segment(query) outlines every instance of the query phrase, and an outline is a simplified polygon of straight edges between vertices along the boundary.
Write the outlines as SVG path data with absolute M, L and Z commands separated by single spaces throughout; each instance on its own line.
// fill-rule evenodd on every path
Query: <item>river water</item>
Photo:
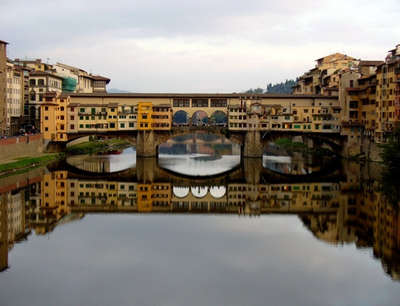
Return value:
M 375 164 L 336 162 L 337 167 L 328 171 L 310 171 L 309 165 L 289 156 L 265 155 L 263 159 L 243 159 L 232 151 L 219 153 L 170 152 L 160 154 L 159 159 L 137 159 L 133 148 L 98 156 L 84 156 L 33 170 L 27 173 L 0 179 L 0 305 L 267 305 L 400 305 L 400 214 L 396 205 L 387 201 L 377 187 L 381 168 Z

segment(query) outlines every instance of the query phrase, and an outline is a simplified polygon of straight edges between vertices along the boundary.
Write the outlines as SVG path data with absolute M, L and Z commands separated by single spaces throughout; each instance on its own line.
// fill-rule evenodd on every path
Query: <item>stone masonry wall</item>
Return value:
M 32 156 L 36 156 L 43 152 L 43 139 L 41 134 L 36 134 L 36 135 L 13 137 L 5 139 L 0 139 L 0 161 L 10 160 L 14 158 Z

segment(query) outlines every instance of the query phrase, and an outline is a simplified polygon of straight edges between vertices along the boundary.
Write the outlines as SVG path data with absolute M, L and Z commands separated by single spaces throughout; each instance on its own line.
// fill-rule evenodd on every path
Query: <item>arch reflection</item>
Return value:
M 307 182 L 303 180 L 291 181 L 272 181 L 268 182 L 255 178 L 258 166 L 254 165 L 245 172 L 233 177 L 227 176 L 217 184 L 191 179 L 175 181 L 169 176 L 165 176 L 139 162 L 138 166 L 153 171 L 153 175 L 144 175 L 138 170 L 135 177 L 125 177 L 121 175 L 110 176 L 102 178 L 85 176 L 79 177 L 73 172 L 61 168 L 50 172 L 39 169 L 32 171 L 27 177 L 9 178 L 1 180 L 0 223 L 0 271 L 8 268 L 8 253 L 17 241 L 28 241 L 31 234 L 43 235 L 66 223 L 81 220 L 86 214 L 97 213 L 167 213 L 230 214 L 255 217 L 270 214 L 293 214 L 298 216 L 301 223 L 319 240 L 332 245 L 354 244 L 358 248 L 371 248 L 375 257 L 380 259 L 384 270 L 394 279 L 398 279 L 400 272 L 400 201 L 397 205 L 388 202 L 380 189 L 376 188 L 378 182 L 375 176 L 362 177 L 376 171 L 365 171 L 357 164 L 345 164 L 346 173 L 339 177 Z

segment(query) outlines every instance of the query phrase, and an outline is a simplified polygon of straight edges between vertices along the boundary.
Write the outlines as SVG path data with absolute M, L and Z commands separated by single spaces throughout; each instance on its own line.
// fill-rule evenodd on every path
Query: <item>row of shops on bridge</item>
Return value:
M 190 96 L 167 94 L 121 94 L 83 95 L 79 94 L 66 96 L 53 94 L 47 94 L 41 106 L 41 130 L 46 140 L 62 142 L 69 140 L 69 135 L 76 134 L 140 131 L 167 131 L 176 126 L 192 126 L 196 127 L 213 126 L 225 127 L 232 131 L 268 131 L 272 130 L 325 133 L 340 133 L 340 107 L 338 99 L 333 97 L 280 95 L 242 96 L 238 94 L 214 95 L 199 94 Z

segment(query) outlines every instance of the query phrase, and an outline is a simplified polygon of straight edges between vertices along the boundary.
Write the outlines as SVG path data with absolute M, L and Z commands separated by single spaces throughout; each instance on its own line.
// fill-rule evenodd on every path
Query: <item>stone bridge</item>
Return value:
M 96 132 L 77 133 L 69 135 L 69 141 L 88 136 L 100 136 L 105 138 L 118 137 L 126 140 L 136 147 L 137 156 L 144 157 L 158 157 L 158 146 L 169 141 L 174 137 L 186 135 L 193 133 L 207 133 L 219 136 L 223 139 L 227 138 L 226 143 L 231 143 L 240 145 L 241 149 L 241 157 L 257 158 L 262 157 L 267 143 L 280 138 L 287 138 L 300 137 L 307 140 L 307 146 L 327 144 L 334 152 L 341 152 L 343 146 L 344 138 L 337 134 L 309 133 L 286 131 L 272 131 L 266 132 L 254 130 L 255 131 L 231 131 L 222 126 L 176 126 L 168 130 L 162 130 L 158 131 L 154 130 L 124 131 Z M 224 140 L 219 142 L 224 144 Z M 179 141 L 174 142 L 179 144 Z
M 261 157 L 263 153 L 263 140 L 265 135 L 298 133 L 323 135 L 328 140 L 340 135 L 341 127 L 339 116 L 341 107 L 337 97 L 329 97 L 314 95 L 300 95 L 264 94 L 258 95 L 238 93 L 227 94 L 195 93 L 147 93 L 128 93 L 126 94 L 70 94 L 67 99 L 49 101 L 42 109 L 44 118 L 61 117 L 57 122 L 47 119 L 42 122 L 45 139 L 49 141 L 64 142 L 87 135 L 119 136 L 127 139 L 136 145 L 138 156 L 147 157 L 157 156 L 157 147 L 173 136 L 196 131 L 206 131 L 226 136 L 234 143 L 241 144 L 242 157 Z

